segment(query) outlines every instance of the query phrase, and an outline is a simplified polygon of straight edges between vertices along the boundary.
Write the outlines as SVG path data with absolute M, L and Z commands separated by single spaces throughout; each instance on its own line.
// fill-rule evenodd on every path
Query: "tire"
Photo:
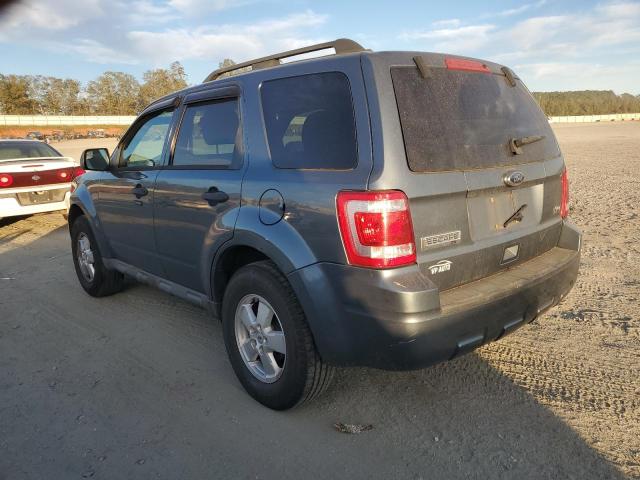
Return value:
M 247 392 L 260 403 L 274 410 L 286 410 L 315 398 L 325 391 L 334 376 L 335 367 L 323 363 L 317 351 L 302 309 L 289 283 L 271 261 L 260 261 L 241 268 L 233 275 L 224 294 L 222 310 L 223 333 L 226 349 L 233 368 L 239 380 Z M 259 329 L 260 319 L 269 318 L 268 314 L 261 315 L 262 310 L 274 312 L 269 325 Z M 253 333 L 246 327 L 247 323 L 253 325 Z M 262 347 L 262 353 L 257 352 Z M 268 324 L 263 320 L 262 325 Z
M 74 222 L 71 228 L 72 255 L 77 276 L 80 283 L 84 290 L 90 295 L 96 297 L 101 297 L 111 295 L 122 290 L 124 282 L 124 277 L 121 273 L 109 269 L 104 265 L 97 242 L 87 219 L 83 216 L 79 216 Z M 87 244 L 83 240 L 87 240 L 92 255 L 93 263 L 93 275 L 88 275 L 86 268 L 83 269 L 81 249 L 79 242 L 82 238 L 84 246 Z M 85 260 L 88 260 L 85 254 Z

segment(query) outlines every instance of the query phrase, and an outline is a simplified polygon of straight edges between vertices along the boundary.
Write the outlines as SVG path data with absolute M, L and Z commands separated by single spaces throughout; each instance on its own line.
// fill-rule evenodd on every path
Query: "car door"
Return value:
M 152 111 L 141 116 L 127 133 L 112 155 L 110 171 L 106 172 L 100 186 L 95 204 L 98 218 L 115 257 L 129 264 L 154 274 L 162 275 L 162 267 L 156 253 L 153 225 L 154 184 L 162 165 L 174 110 L 173 104 Z
M 239 89 L 233 86 L 189 95 L 184 99 L 181 115 L 181 122 L 174 140 L 174 148 L 168 165 L 159 172 L 156 182 L 154 219 L 157 250 L 160 256 L 167 279 L 203 294 L 209 276 L 213 255 L 220 245 L 231 237 L 240 206 L 242 176 L 243 172 L 243 149 Z

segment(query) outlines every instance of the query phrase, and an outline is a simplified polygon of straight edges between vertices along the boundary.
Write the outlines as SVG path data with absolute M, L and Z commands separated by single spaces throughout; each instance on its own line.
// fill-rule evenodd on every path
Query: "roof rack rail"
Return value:
M 336 55 L 366 51 L 361 45 L 350 39 L 343 38 L 332 41 L 308 46 L 255 59 L 215 70 L 206 77 L 203 83 L 215 80 L 225 73 L 244 68 L 249 67 L 253 70 L 272 67 L 280 65 L 282 59 L 312 52 L 333 48 Z

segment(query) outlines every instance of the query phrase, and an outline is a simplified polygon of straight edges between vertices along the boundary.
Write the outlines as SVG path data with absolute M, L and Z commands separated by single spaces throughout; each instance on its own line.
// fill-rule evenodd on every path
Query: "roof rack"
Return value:
M 267 56 L 218 69 L 209 74 L 205 79 L 204 82 L 215 80 L 225 73 L 244 68 L 249 67 L 253 70 L 272 67 L 280 65 L 282 59 L 312 52 L 333 48 L 336 55 L 366 51 L 361 45 L 350 39 L 342 38 L 333 41 L 317 44 Z

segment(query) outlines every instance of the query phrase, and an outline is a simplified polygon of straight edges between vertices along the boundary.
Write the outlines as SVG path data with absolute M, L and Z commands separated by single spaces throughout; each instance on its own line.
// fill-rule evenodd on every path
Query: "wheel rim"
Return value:
M 251 294 L 242 298 L 237 307 L 235 315 L 235 333 L 238 350 L 245 364 L 254 377 L 265 383 L 272 383 L 279 379 L 284 370 L 286 358 L 286 348 L 285 335 L 281 324 L 274 309 L 262 296 Z
M 77 259 L 80 270 L 83 276 L 88 282 L 92 282 L 95 276 L 95 263 L 94 254 L 91 248 L 91 244 L 88 236 L 84 233 L 80 233 L 77 240 Z

